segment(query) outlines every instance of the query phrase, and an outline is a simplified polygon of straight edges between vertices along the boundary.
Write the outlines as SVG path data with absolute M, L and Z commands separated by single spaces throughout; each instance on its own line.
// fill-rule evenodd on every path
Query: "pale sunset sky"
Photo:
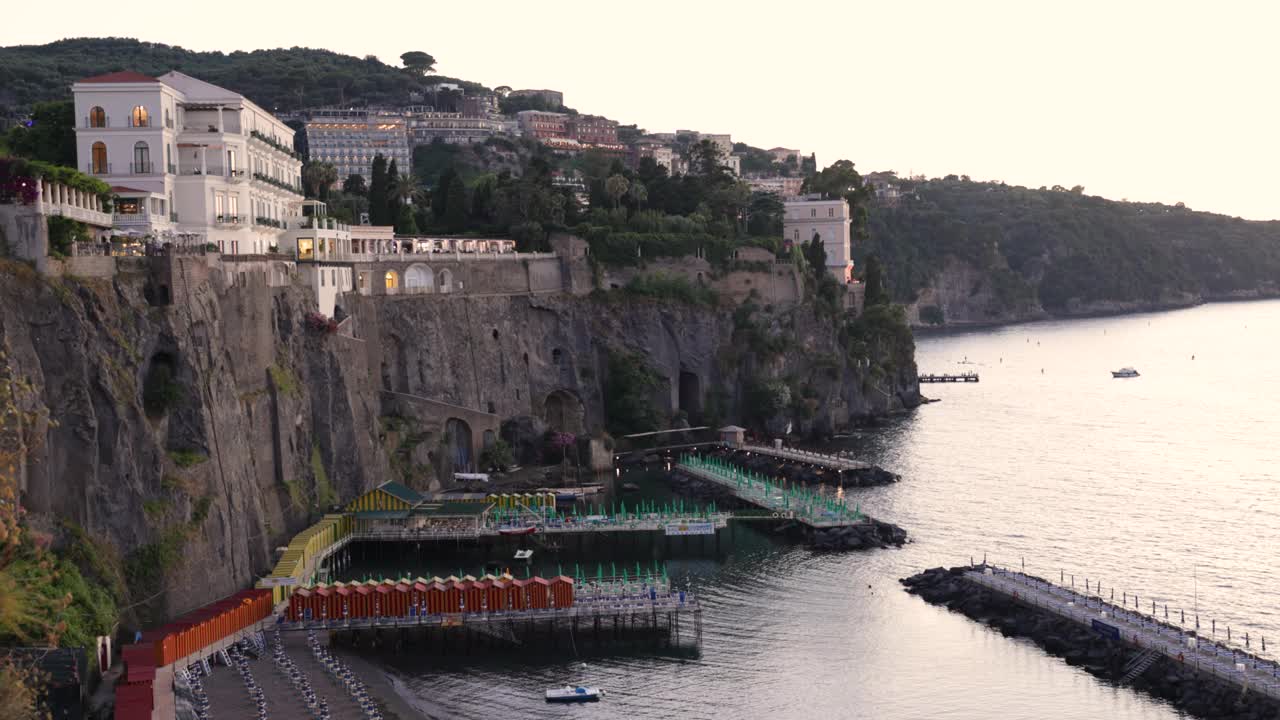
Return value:
M 847 157 L 863 172 L 888 169 L 937 176 L 953 173 L 1023 185 L 1084 185 L 1088 194 L 1173 203 L 1255 219 L 1280 218 L 1272 169 L 1278 162 L 1275 39 L 1280 3 L 1147 1 L 1007 2 L 700 2 L 659 0 L 618 4 L 569 0 L 558 2 L 270 3 L 235 0 L 130 9 L 87 0 L 64 0 L 55 4 L 23 2 L 7 8 L 0 45 L 39 44 L 71 36 L 123 36 L 209 52 L 309 45 L 399 65 L 399 53 L 421 49 L 437 57 L 439 73 L 482 83 L 563 90 L 568 105 L 658 132 L 682 128 L 732 133 L 734 139 L 767 148 L 780 145 L 817 153 L 820 166 Z

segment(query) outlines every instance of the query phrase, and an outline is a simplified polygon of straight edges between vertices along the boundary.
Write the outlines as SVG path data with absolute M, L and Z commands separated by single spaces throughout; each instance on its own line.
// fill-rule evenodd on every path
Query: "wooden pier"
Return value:
M 747 444 L 735 448 L 746 452 L 771 456 L 790 461 L 813 465 L 840 472 L 844 471 L 861 470 L 871 467 L 868 463 L 836 455 L 807 451 L 793 448 L 756 445 Z
M 1176 626 L 1131 608 L 1121 607 L 1098 596 L 1083 594 L 1071 588 L 1054 585 L 1041 579 L 1005 569 L 985 567 L 963 574 L 966 580 L 1007 596 L 1020 603 L 1049 612 L 1135 647 L 1142 648 L 1154 656 L 1160 655 L 1250 691 L 1280 700 L 1280 663 L 1245 649 L 1224 644 L 1215 638 L 1205 638 L 1195 631 Z
M 967 373 L 949 374 L 927 374 L 918 376 L 919 383 L 975 383 L 979 382 L 979 375 L 975 372 L 965 372 Z

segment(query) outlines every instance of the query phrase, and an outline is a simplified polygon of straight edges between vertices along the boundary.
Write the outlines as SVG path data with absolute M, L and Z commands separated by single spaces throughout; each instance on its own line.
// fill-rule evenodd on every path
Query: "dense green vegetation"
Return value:
M 662 386 L 662 378 L 647 363 L 643 355 L 617 350 L 610 352 L 608 360 L 608 374 L 604 389 L 606 427 L 610 434 L 617 436 L 648 431 L 661 427 L 658 414 L 653 401 L 653 395 Z
M 123 38 L 74 38 L 37 46 L 0 47 L 0 116 L 30 109 L 37 102 L 67 99 L 70 85 L 84 78 L 115 71 L 130 70 L 157 76 L 173 69 L 239 92 L 268 110 L 284 110 L 331 105 L 350 106 L 405 103 L 413 92 L 425 97 L 435 83 L 450 82 L 469 88 L 481 87 L 471 82 L 439 76 L 427 77 L 420 62 L 408 68 L 395 68 L 371 56 L 362 59 L 325 50 L 305 48 L 258 50 L 251 52 L 195 52 L 178 47 Z M 422 59 L 407 53 L 414 62 Z
M 869 238 L 855 250 L 860 254 L 877 253 L 884 261 L 889 290 L 895 300 L 909 302 L 936 277 L 950 256 L 965 261 L 985 274 L 1003 308 L 1013 310 L 1038 300 L 1048 312 L 1065 312 L 1073 301 L 1157 302 L 1175 292 L 1213 295 L 1272 288 L 1280 276 L 1280 223 L 1250 221 L 1160 204 L 1120 202 L 1085 195 L 1082 187 L 1032 189 L 951 177 L 918 182 L 901 181 L 908 198 L 898 208 L 876 208 L 869 218 Z

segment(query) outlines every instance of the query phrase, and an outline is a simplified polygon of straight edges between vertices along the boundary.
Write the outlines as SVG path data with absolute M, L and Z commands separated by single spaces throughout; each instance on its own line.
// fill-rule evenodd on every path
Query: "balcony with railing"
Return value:
M 252 176 L 254 180 L 287 192 L 297 195 L 303 195 L 302 188 L 294 184 L 279 180 L 264 173 L 256 172 Z
M 256 130 L 251 130 L 249 134 L 251 138 L 257 140 L 270 147 L 286 154 L 295 159 L 301 159 L 301 156 L 293 148 L 286 145 L 279 139 L 269 136 Z
M 348 225 L 340 222 L 336 219 L 331 217 L 325 217 L 305 216 L 300 218 L 295 227 L 302 229 L 331 230 L 341 232 L 349 232 L 350 228 Z
M 83 128 L 100 129 L 111 128 L 111 120 L 110 116 L 100 116 L 96 118 L 86 115 L 83 119 Z
M 155 164 L 146 160 L 145 162 L 136 162 L 130 163 L 130 173 L 134 175 L 150 175 L 155 174 L 156 170 Z
M 240 225 L 248 219 L 243 216 L 237 215 L 223 214 L 225 215 L 217 215 L 215 219 L 217 224 L 224 225 Z
M 102 228 L 112 227 L 112 215 L 105 210 L 104 199 L 95 194 L 73 188 L 63 184 L 50 182 L 42 179 L 39 186 L 39 197 L 36 205 L 39 212 L 44 215 L 65 217 Z
M 111 163 L 90 163 L 86 166 L 85 173 L 92 175 L 108 175 L 112 174 L 112 167 Z
M 136 213 L 125 213 L 117 212 L 113 214 L 112 219 L 113 224 L 117 227 L 137 227 L 151 225 L 153 218 L 152 214 L 144 210 Z

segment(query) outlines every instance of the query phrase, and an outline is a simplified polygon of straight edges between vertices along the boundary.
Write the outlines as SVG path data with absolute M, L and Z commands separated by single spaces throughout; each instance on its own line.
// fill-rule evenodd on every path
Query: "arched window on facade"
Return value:
M 151 165 L 149 153 L 149 145 L 144 141 L 139 141 L 135 143 L 133 153 L 133 174 L 149 174 L 151 171 Z
M 104 109 L 99 106 L 94 106 L 89 110 L 88 121 L 89 127 L 94 128 L 102 128 L 106 127 L 106 118 Z
M 105 174 L 109 172 L 109 166 L 106 145 L 100 141 L 93 143 L 91 151 L 91 172 L 94 174 Z
M 149 127 L 149 114 L 144 106 L 135 106 L 131 113 L 130 121 L 132 127 Z

